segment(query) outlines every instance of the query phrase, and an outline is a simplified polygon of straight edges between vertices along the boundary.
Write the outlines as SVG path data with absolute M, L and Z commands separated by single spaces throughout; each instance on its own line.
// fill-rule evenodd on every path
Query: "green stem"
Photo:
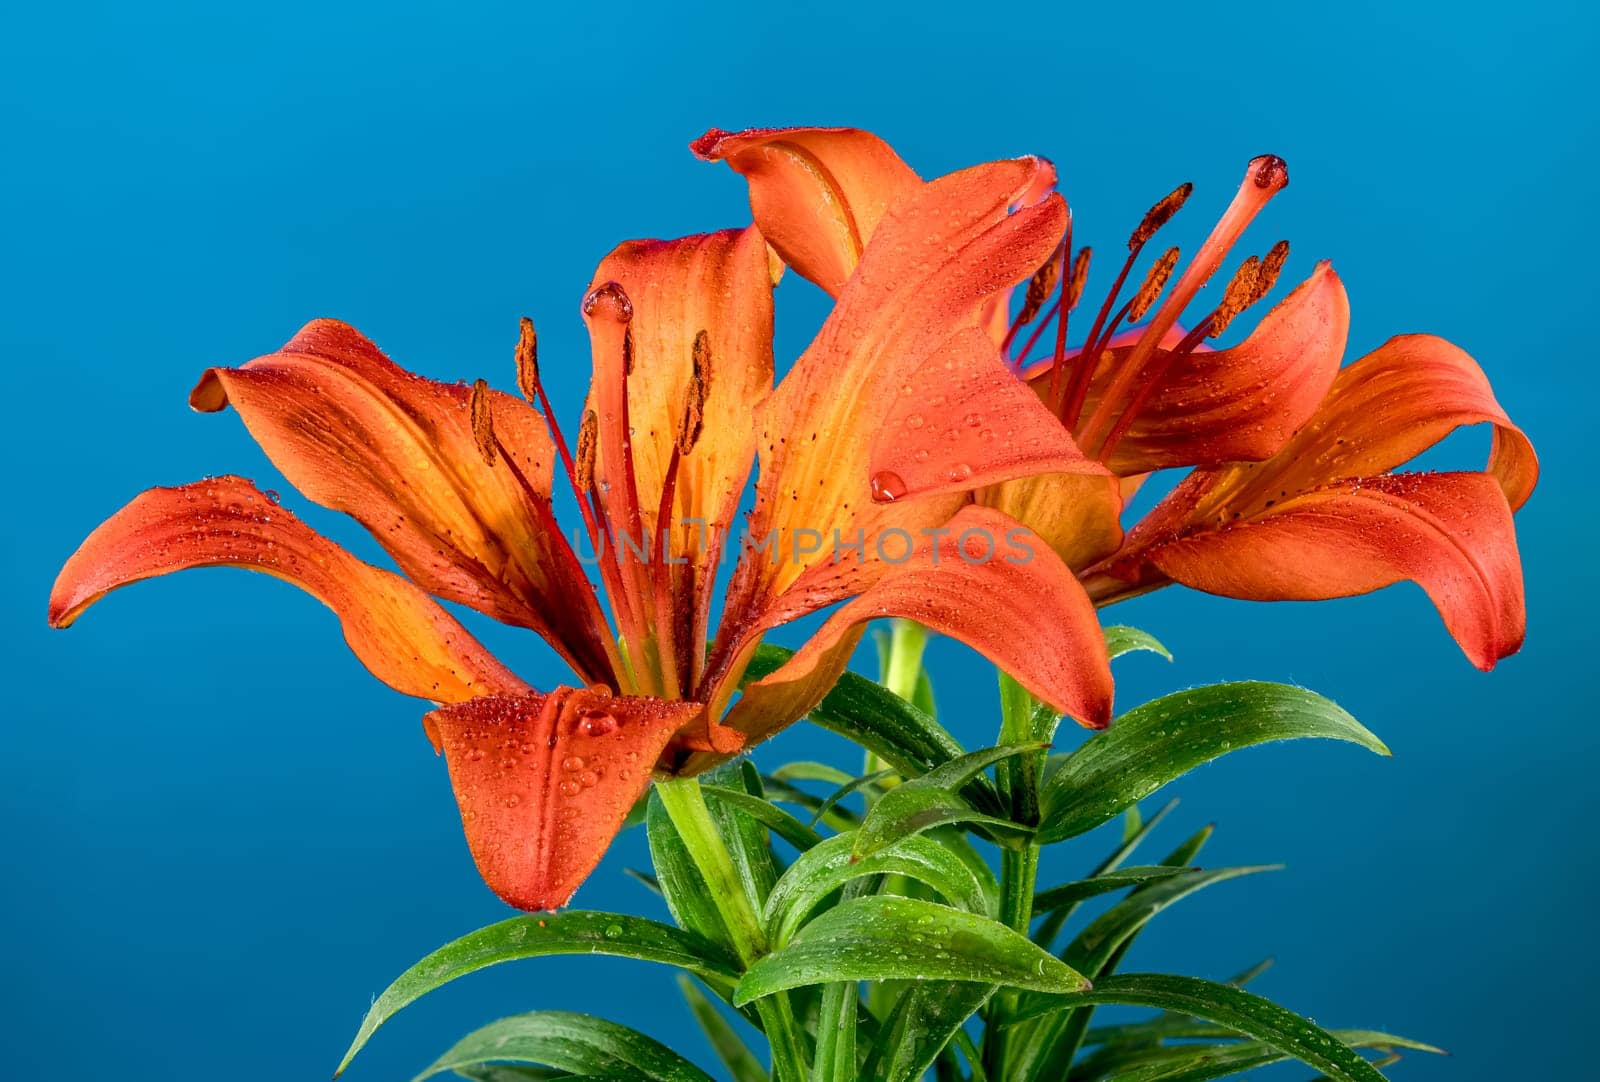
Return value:
M 655 791 L 703 879 L 710 896 L 728 930 L 733 948 L 746 968 L 769 951 L 765 929 L 747 893 L 704 798 L 698 777 L 657 778 Z M 755 1006 L 772 1050 L 774 1078 L 780 1082 L 803 1082 L 809 1073 L 804 1045 L 786 994 L 779 993 L 756 1001 Z
M 913 701 L 922 671 L 922 659 L 929 637 L 928 629 L 913 620 L 897 618 L 890 621 L 891 626 L 888 654 L 881 681 L 888 689 L 907 701 Z
M 1031 839 L 1021 849 L 1001 849 L 1000 904 L 999 920 L 1027 937 L 1032 920 L 1040 849 Z M 1010 802 L 1013 818 L 1022 823 L 1038 822 L 1037 781 L 1043 755 L 1026 755 L 1006 760 L 996 771 L 1002 795 Z M 1034 732 L 1035 699 L 1005 672 L 999 672 L 1001 719 L 999 744 L 1029 743 L 1048 735 Z M 1017 995 L 1003 992 L 992 998 L 986 1013 L 984 1060 L 989 1076 L 999 1079 L 1007 1078 L 1007 1033 L 1000 1024 L 1015 1006 Z

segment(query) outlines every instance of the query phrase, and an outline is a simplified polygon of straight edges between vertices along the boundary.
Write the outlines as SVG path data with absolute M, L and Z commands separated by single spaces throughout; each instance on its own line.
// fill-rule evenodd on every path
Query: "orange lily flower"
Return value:
M 1341 371 L 1349 318 L 1345 289 L 1329 264 L 1321 263 L 1236 346 L 1215 351 L 1205 344 L 1271 291 L 1288 253 L 1286 242 L 1243 262 L 1216 305 L 1185 332 L 1179 322 L 1256 214 L 1289 182 L 1283 160 L 1267 155 L 1252 161 L 1232 203 L 1168 291 L 1181 254 L 1173 247 L 1154 260 L 1136 291 L 1123 293 L 1146 245 L 1189 198 L 1187 184 L 1156 203 L 1128 239 L 1128 254 L 1078 349 L 1067 346 L 1069 315 L 1083 299 L 1091 252 L 1072 250 L 1070 217 L 1062 245 L 1035 273 L 1013 318 L 1007 293 L 992 295 L 983 321 L 1022 377 L 1084 452 L 1107 472 L 1033 473 L 974 489 L 977 502 L 1006 512 L 1031 527 L 1076 571 L 1099 606 L 1175 581 L 1223 596 L 1260 600 L 1332 598 L 1364 593 L 1407 579 L 1422 585 L 1470 661 L 1486 669 L 1521 646 L 1524 626 L 1522 583 L 1512 518 L 1537 483 L 1537 461 L 1529 440 L 1510 422 L 1473 359 L 1446 341 L 1428 336 L 1399 337 Z M 920 181 L 883 141 L 853 128 L 711 132 L 695 145 L 702 156 L 726 161 L 748 179 L 755 220 L 790 266 L 836 293 L 889 206 Z M 1494 440 L 1486 473 L 1402 474 L 1391 472 L 1464 424 L 1493 424 Z M 1128 499 L 1151 472 L 1182 467 L 1197 469 L 1125 537 L 1121 519 Z M 1047 354 L 1032 358 L 1042 337 Z
M 49 622 L 63 628 L 112 588 L 185 568 L 219 564 L 265 571 L 298 585 L 333 609 L 356 656 L 387 685 L 436 704 L 424 727 L 447 763 L 472 854 L 487 884 L 512 905 L 533 910 L 563 905 L 597 862 L 654 771 L 695 772 L 802 717 L 830 686 L 871 618 L 902 614 L 971 643 L 1051 705 L 1093 727 L 1109 720 L 1111 683 L 1092 603 L 1070 569 L 1046 546 L 1021 559 L 1029 534 L 999 509 L 970 506 L 969 488 L 1035 472 L 1100 474 L 1033 394 L 1015 380 L 981 322 L 992 295 L 1024 280 L 1059 244 L 1067 211 L 1041 180 L 1049 164 L 1026 159 L 985 164 L 908 188 L 875 215 L 875 241 L 858 247 L 835 281 L 839 302 L 817 338 L 775 388 L 771 338 L 774 265 L 762 228 L 621 245 L 602 261 L 583 303 L 595 370 L 575 444 L 565 440 L 539 376 L 536 334 L 525 320 L 516 355 L 520 397 L 409 375 L 349 326 L 326 319 L 309 324 L 278 352 L 203 375 L 190 400 L 201 412 L 233 407 L 278 469 L 309 499 L 357 518 L 404 574 L 370 566 L 314 532 L 247 481 L 233 476 L 145 492 L 94 531 L 63 568 L 51 596 Z M 434 598 L 537 632 L 570 664 L 580 686 L 538 692 L 496 661 Z M 750 655 L 768 629 L 843 601 L 794 659 L 732 700 Z M 757 502 L 708 657 L 713 585 L 754 457 L 760 456 Z M 573 488 L 598 565 L 599 591 L 555 521 L 550 499 L 558 471 Z M 914 434 L 887 436 L 884 417 L 898 417 Z

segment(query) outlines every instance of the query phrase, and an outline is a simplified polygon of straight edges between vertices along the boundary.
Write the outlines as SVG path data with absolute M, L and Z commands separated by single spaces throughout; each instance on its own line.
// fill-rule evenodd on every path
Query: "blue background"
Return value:
M 43 627 L 52 574 L 87 531 L 142 487 L 231 471 L 277 480 L 234 416 L 191 415 L 184 396 L 201 368 L 266 353 L 314 315 L 349 319 L 410 367 L 443 379 L 486 375 L 507 387 L 517 315 L 539 319 L 544 368 L 571 417 L 587 377 L 577 298 L 595 262 L 614 241 L 744 223 L 749 215 L 738 177 L 692 159 L 684 145 L 708 126 L 851 122 L 881 132 L 925 175 L 1026 150 L 1056 159 L 1083 237 L 1110 251 L 1154 198 L 1186 178 L 1200 187 L 1176 232 L 1191 241 L 1229 196 L 1247 158 L 1268 149 L 1288 158 L 1294 181 L 1251 241 L 1293 238 L 1295 271 L 1331 257 L 1353 294 L 1353 352 L 1401 331 L 1443 332 L 1476 354 L 1543 455 L 1544 484 L 1519 520 L 1528 581 L 1529 646 L 1489 677 L 1471 670 L 1415 587 L 1324 605 L 1249 606 L 1169 590 L 1112 614 L 1160 633 L 1179 659 L 1119 662 L 1121 703 L 1223 676 L 1296 680 L 1338 698 L 1393 745 L 1392 762 L 1343 746 L 1285 745 L 1240 754 L 1186 779 L 1168 844 L 1210 819 L 1221 826 L 1206 863 L 1288 860 L 1288 872 L 1218 887 L 1153 924 L 1130 963 L 1221 978 L 1269 953 L 1280 961 L 1259 988 L 1329 1024 L 1381 1026 L 1445 1044 L 1455 1058 L 1402 1064 L 1397 1079 L 1575 1077 L 1593 1017 L 1596 726 L 1579 698 L 1592 684 L 1593 464 L 1578 455 L 1592 425 L 1593 190 L 1592 15 L 1545 0 L 1520 4 L 1140 5 L 1136 9 L 853 4 L 824 15 L 757 4 L 710 9 L 458 4 L 448 14 L 400 4 L 43 6 L 12 7 L 0 38 L 0 109 L 6 119 L 0 307 L 8 484 L 0 631 L 8 685 L 0 790 L 6 868 L 0 912 L 0 1073 L 17 1078 L 317 1078 L 332 1067 L 374 992 L 426 950 L 505 913 L 472 872 L 445 777 L 418 729 L 419 705 L 376 684 L 348 655 L 328 614 L 280 582 L 231 571 L 194 572 L 123 592 L 64 635 Z M 501 967 L 435 994 L 380 1033 L 351 1079 L 406 1077 L 468 1028 L 513 1011 L 551 1005 L 607 1012 L 710 1062 L 662 969 L 585 957 Z M 990 743 L 991 677 L 982 662 L 949 642 L 933 647 L 948 717 L 969 745 Z M 647 859 L 631 835 L 578 896 L 585 907 L 656 911 L 621 869 Z M 796 355 L 823 311 L 814 290 L 791 282 L 780 295 L 779 357 Z M 563 678 L 551 653 L 529 637 L 486 628 L 486 638 L 537 684 Z M 800 726 L 759 756 L 853 759 L 841 743 Z M 370 556 L 365 537 L 289 495 L 297 511 Z M 1094 862 L 1098 839 L 1053 869 L 1062 876 Z

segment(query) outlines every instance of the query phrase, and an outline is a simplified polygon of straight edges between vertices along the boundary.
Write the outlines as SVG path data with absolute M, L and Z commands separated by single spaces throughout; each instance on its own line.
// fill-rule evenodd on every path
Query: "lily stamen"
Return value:
M 1273 154 L 1252 159 L 1235 197 L 1148 325 L 1124 365 L 1117 371 L 1100 403 L 1080 435 L 1080 446 L 1096 457 L 1102 456 L 1106 437 L 1116 424 L 1112 414 L 1118 403 L 1129 401 L 1135 388 L 1144 383 L 1147 368 L 1163 337 L 1173 326 L 1200 288 L 1210 279 L 1246 227 L 1274 195 L 1288 185 L 1287 163 Z M 1140 238 L 1143 222 L 1129 242 Z

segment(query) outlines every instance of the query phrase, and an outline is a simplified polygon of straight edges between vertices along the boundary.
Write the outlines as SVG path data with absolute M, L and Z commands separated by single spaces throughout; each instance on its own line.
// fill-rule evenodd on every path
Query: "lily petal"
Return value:
M 599 265 L 593 286 L 615 282 L 630 299 L 632 370 L 625 376 L 632 462 L 642 524 L 651 542 L 656 574 L 671 580 L 658 586 L 671 596 L 672 621 L 683 633 L 677 651 L 686 662 L 690 643 L 703 641 L 720 540 L 730 528 L 755 455 L 755 409 L 772 389 L 772 290 L 766 242 L 758 230 L 753 227 L 673 240 L 630 240 L 612 251 Z M 621 503 L 627 482 L 608 451 L 623 441 L 600 438 L 597 459 L 598 496 L 613 522 L 628 521 Z M 623 372 L 615 357 L 597 356 L 590 404 L 602 425 L 621 423 L 602 406 L 621 399 Z M 686 409 L 694 407 L 699 433 L 686 454 L 676 450 Z M 674 499 L 666 525 L 656 522 L 668 470 L 672 470 Z M 614 328 L 605 326 L 595 340 L 597 351 L 614 345 Z M 671 542 L 667 559 L 660 559 L 663 529 Z M 701 350 L 700 372 L 693 358 Z
M 1111 717 L 1112 679 L 1095 608 L 1070 569 L 1014 519 L 990 508 L 969 505 L 952 518 L 936 537 L 924 537 L 905 561 L 831 615 L 818 632 L 781 669 L 750 685 L 724 721 L 758 741 L 814 706 L 833 683 L 866 622 L 879 617 L 905 616 L 970 645 L 1012 676 L 1039 699 L 1090 728 L 1103 728 Z
M 1072 569 L 1083 569 L 1115 552 L 1124 538 L 1120 518 L 1125 503 L 1124 480 L 1113 476 L 1089 476 L 1073 474 L 1044 474 L 1008 480 L 979 492 L 977 501 L 1003 512 L 1030 528 Z
M 1537 481 L 1537 459 L 1531 444 L 1495 401 L 1486 377 L 1469 355 L 1445 340 L 1429 335 L 1397 336 L 1340 372 L 1317 414 L 1270 461 L 1198 471 L 1186 480 L 1150 515 L 1152 531 L 1171 530 L 1183 521 L 1196 523 L 1237 512 L 1247 517 L 1269 502 L 1334 482 L 1383 474 L 1411 460 L 1461 426 L 1489 422 L 1497 430 L 1487 470 L 1496 477 L 1514 511 L 1525 502 Z
M 749 533 L 758 540 L 771 536 L 784 548 L 781 559 L 746 558 L 730 591 L 734 630 L 755 624 L 757 612 L 808 570 L 813 610 L 860 591 L 874 575 L 873 540 L 892 527 L 914 531 L 943 524 L 968 497 L 971 487 L 1033 472 L 1105 472 L 1079 453 L 1066 432 L 1033 393 L 1011 375 L 976 321 L 986 296 L 1031 274 L 1058 242 L 1066 214 L 1059 195 L 1009 214 L 1008 209 L 1033 181 L 1041 163 L 1026 159 L 978 166 L 923 185 L 883 219 L 855 274 L 819 335 L 760 411 L 761 471 Z M 866 537 L 868 559 L 838 561 L 825 543 L 808 556 L 794 543 L 805 530 L 827 539 L 833 530 L 846 539 Z
M 724 161 L 747 179 L 754 222 L 784 262 L 835 297 L 843 290 L 879 222 L 894 203 L 917 189 L 921 180 L 884 141 L 867 132 L 850 128 L 749 129 L 734 134 L 713 128 L 690 145 L 694 153 L 706 161 Z
M 1525 629 L 1523 585 L 1510 507 L 1497 480 L 1483 472 L 1397 474 L 1337 483 L 1291 498 L 1251 516 L 1153 545 L 1144 557 L 1169 578 L 1205 592 L 1249 600 L 1314 600 L 1363 594 L 1405 580 L 1415 581 L 1428 593 L 1450 632 L 1472 663 L 1485 671 L 1520 647 Z
M 599 861 L 637 799 L 649 785 L 653 765 L 676 731 L 702 709 L 698 704 L 636 697 L 615 697 L 601 689 L 560 689 L 550 693 L 483 697 L 432 711 L 423 723 L 436 748 L 445 756 L 470 850 L 483 880 L 507 903 L 523 910 L 548 910 L 564 905 Z
M 1156 350 L 1156 362 L 1168 364 L 1156 391 L 1116 445 L 1107 465 L 1121 477 L 1160 469 L 1271 458 L 1315 414 L 1336 377 L 1347 340 L 1350 308 L 1343 284 L 1326 261 L 1264 317 L 1242 343 L 1224 350 L 1201 349 L 1164 363 L 1163 359 L 1173 341 Z M 1082 416 L 1092 415 L 1113 375 L 1124 364 L 1143 329 L 1135 330 L 1101 354 Z M 1042 398 L 1049 395 L 1050 364 L 1030 368 L 1030 382 Z
M 602 625 L 593 591 L 551 516 L 549 498 L 554 454 L 543 420 L 526 402 L 489 391 L 490 416 L 499 449 L 490 462 L 473 433 L 470 387 L 432 381 L 404 372 L 355 329 L 331 319 L 308 323 L 283 349 L 238 367 L 208 369 L 190 396 L 195 409 L 211 413 L 233 404 L 253 436 L 287 479 L 314 501 L 353 516 L 372 533 L 413 581 L 436 596 L 471 606 L 499 620 L 538 631 L 584 676 L 598 680 L 611 674 L 606 652 L 594 628 Z
M 401 693 L 439 702 L 460 702 L 478 695 L 519 693 L 528 687 L 505 668 L 431 598 L 404 578 L 365 563 L 303 524 L 242 477 L 221 477 L 182 486 L 147 490 L 97 528 L 63 567 L 51 592 L 48 622 L 58 628 L 70 626 L 86 608 L 110 591 L 133 582 L 192 567 L 231 566 L 262 571 L 293 583 L 322 601 L 339 617 L 346 641 L 361 662 L 379 679 Z

